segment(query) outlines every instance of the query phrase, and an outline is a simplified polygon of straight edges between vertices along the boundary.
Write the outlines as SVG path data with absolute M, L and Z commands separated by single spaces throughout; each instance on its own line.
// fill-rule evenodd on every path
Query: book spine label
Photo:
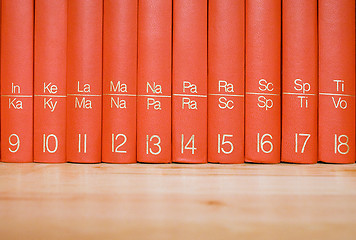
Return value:
M 246 76 L 245 129 L 245 161 L 249 162 L 264 163 L 276 163 L 280 162 L 280 139 L 281 135 L 280 104 L 280 75 L 281 21 L 281 0 L 247 0 L 246 5 Z
M 345 0 L 324 0 L 319 2 L 319 153 L 319 160 L 323 162 L 334 163 L 355 163 L 355 1 Z
M 65 135 L 66 129 L 66 58 L 67 36 L 67 0 L 35 0 L 35 50 L 34 73 L 34 162 L 53 162 L 58 163 L 66 161 L 65 143 L 66 141 Z
M 184 163 L 207 163 L 207 6 L 207 0 L 196 1 L 186 0 L 175 0 L 173 3 L 173 68 L 172 79 L 173 83 L 172 110 L 172 161 Z
M 2 0 L 2 15 L 1 38 L 1 136 L 1 147 L 2 161 L 7 162 L 33 162 L 33 33 L 34 11 L 34 4 L 33 0 Z
M 90 1 L 82 0 L 72 0 L 68 2 L 68 30 L 67 75 L 67 162 L 96 163 L 101 161 L 101 121 L 102 99 L 102 24 L 103 0 L 94 0 Z
M 137 1 L 127 0 L 118 1 L 114 0 L 104 0 L 104 18 L 103 67 L 103 120 L 102 161 L 110 163 L 132 163 L 136 162 L 136 91 L 137 69 Z
M 244 38 L 245 0 L 228 0 L 224 1 L 216 0 L 209 0 L 208 60 L 208 161 L 220 163 L 240 163 L 244 162 L 244 56 Z
M 137 162 L 160 163 L 167 163 L 171 162 L 171 40 L 172 18 L 172 2 L 164 0 L 142 0 L 139 5 L 138 52 L 138 87 L 137 116 Z
M 282 140 L 281 159 L 284 162 L 299 163 L 317 163 L 317 111 L 318 103 L 317 99 L 318 87 L 318 60 L 317 15 L 317 0 L 283 0 L 283 25 L 283 38 L 282 77 L 283 81 L 282 110 Z

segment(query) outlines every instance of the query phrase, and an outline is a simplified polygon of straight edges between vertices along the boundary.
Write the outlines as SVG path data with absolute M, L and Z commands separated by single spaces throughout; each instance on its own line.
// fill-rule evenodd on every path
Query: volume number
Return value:
M 13 153 L 15 153 L 19 150 L 20 144 L 20 139 L 18 135 L 16 134 L 11 134 L 9 137 L 9 144 L 13 147 L 15 148 L 9 148 L 9 151 Z
M 47 137 L 46 134 L 43 134 L 43 152 L 55 153 L 57 151 L 58 147 L 58 140 L 57 136 L 53 134 L 49 134 Z M 53 139 L 54 141 L 54 148 L 52 149 L 50 149 L 49 144 L 50 139 Z
M 112 152 L 119 153 L 127 153 L 127 151 L 125 150 L 120 150 L 121 147 L 127 142 L 127 138 L 126 135 L 122 134 L 116 134 L 118 135 L 112 134 Z M 119 139 L 120 137 L 122 140 L 122 142 L 118 144 L 115 148 L 115 141 L 118 141 Z
M 339 137 L 336 133 L 334 136 L 334 146 L 335 146 L 334 150 L 335 154 L 339 153 L 343 155 L 347 154 L 349 152 L 350 148 L 348 144 L 349 140 L 349 137 L 346 135 L 339 135 Z
M 262 152 L 267 154 L 272 152 L 273 150 L 273 143 L 271 141 L 267 140 L 265 140 L 265 138 L 269 138 L 271 140 L 273 139 L 271 134 L 263 134 L 261 137 L 259 132 L 258 134 L 257 132 L 257 152 L 263 151 Z
M 224 134 L 221 137 L 221 134 L 219 134 L 217 135 L 218 139 L 218 153 L 231 154 L 233 152 L 234 148 L 234 146 L 232 142 L 226 139 L 228 138 L 232 138 L 233 136 L 234 135 Z M 223 145 L 227 146 L 225 149 Z
M 297 133 L 295 133 L 295 152 L 298 153 L 298 146 L 299 138 L 302 137 L 306 137 L 302 146 L 300 153 L 304 153 L 306 145 L 308 141 L 311 136 L 311 134 Z
M 160 144 L 161 142 L 161 137 L 160 139 L 159 135 L 151 135 L 153 136 L 146 135 L 146 154 L 151 154 L 156 155 L 160 154 L 162 149 L 161 148 Z M 154 147 L 154 148 L 149 146 L 151 142 Z
M 185 150 L 190 150 L 193 155 L 194 155 L 194 154 L 197 149 L 195 146 L 195 135 L 193 135 L 191 136 L 186 144 L 184 143 L 185 141 L 184 142 L 185 138 L 184 140 L 184 134 L 182 134 L 181 137 L 181 153 L 183 154 Z

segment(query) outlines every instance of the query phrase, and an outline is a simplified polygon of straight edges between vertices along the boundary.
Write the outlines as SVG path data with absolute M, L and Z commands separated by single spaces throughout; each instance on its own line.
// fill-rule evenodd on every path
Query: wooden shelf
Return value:
M 356 165 L 332 165 L 328 164 L 306 165 L 285 164 L 273 165 L 262 165 L 254 164 L 232 165 L 207 164 L 203 165 L 170 164 L 166 165 L 144 164 L 119 165 L 107 164 L 11 164 L 0 163 L 0 239 L 81 239 L 185 239 L 250 239 L 254 238 L 269 239 L 285 238 L 290 239 L 356 239 Z

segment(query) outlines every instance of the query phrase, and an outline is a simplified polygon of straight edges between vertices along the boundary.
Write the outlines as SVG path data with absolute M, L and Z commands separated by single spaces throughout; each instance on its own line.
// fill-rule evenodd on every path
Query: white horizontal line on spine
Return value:
M 280 94 L 270 93 L 260 93 L 250 92 L 246 92 L 247 95 L 267 95 L 276 96 L 280 96 Z
M 201 95 L 187 94 L 173 94 L 173 96 L 189 97 L 207 97 L 207 95 Z
M 283 92 L 284 95 L 306 95 L 315 96 L 318 94 L 308 93 L 302 93 L 288 92 Z
M 1 97 L 21 97 L 30 98 L 34 96 L 32 95 L 1 95 Z
M 167 95 L 138 95 L 136 96 L 143 97 L 160 97 L 171 98 L 171 96 Z
M 133 96 L 134 97 L 138 95 L 134 94 L 130 94 L 118 93 L 108 93 L 106 94 L 102 94 L 105 96 Z
M 244 97 L 244 95 L 229 94 L 214 94 L 212 93 L 207 95 L 217 96 L 221 96 L 234 97 Z
M 67 94 L 67 96 L 81 96 L 86 97 L 84 96 L 91 97 L 101 97 L 102 95 L 88 94 Z
M 36 97 L 57 97 L 64 98 L 68 96 L 64 95 L 33 95 Z
M 330 96 L 342 96 L 351 97 L 355 97 L 355 95 L 344 94 L 330 93 L 319 93 L 319 95 Z

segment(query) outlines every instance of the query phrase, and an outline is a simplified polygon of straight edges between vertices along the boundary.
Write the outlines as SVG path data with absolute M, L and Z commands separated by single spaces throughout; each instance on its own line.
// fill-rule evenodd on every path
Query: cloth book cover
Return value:
M 247 162 L 264 163 L 280 163 L 281 116 L 280 76 L 281 50 L 281 0 L 246 0 L 246 85 L 245 108 L 245 159 Z
M 66 69 L 67 31 L 67 0 L 35 0 L 35 33 L 34 82 L 34 162 L 49 162 L 58 163 L 66 161 Z
M 355 163 L 355 1 L 347 0 L 324 0 L 319 2 L 319 106 L 319 160 L 323 162 L 332 163 Z
M 196 1 L 186 0 L 173 0 L 173 63 L 172 80 L 173 84 L 172 115 L 172 161 L 183 163 L 207 163 L 207 19 L 207 0 Z
M 281 160 L 284 162 L 299 163 L 317 163 L 317 138 L 318 80 L 318 47 L 317 24 L 317 0 L 283 0 L 283 15 L 282 58 L 282 84 L 283 88 L 282 103 L 282 139 Z
M 138 2 L 130 0 L 104 0 L 104 7 L 103 50 L 103 117 L 102 150 L 102 161 L 110 163 L 132 163 L 136 162 L 136 93 L 137 71 L 137 12 Z
M 167 163 L 171 162 L 171 71 L 172 17 L 172 2 L 164 0 L 141 0 L 139 3 L 139 18 L 138 61 L 138 90 L 137 113 L 137 161 L 151 163 Z
M 244 77 L 245 41 L 245 0 L 228 0 L 224 1 L 216 0 L 209 0 L 208 43 L 208 161 L 218 163 L 244 163 Z
M 68 3 L 68 36 L 67 59 L 67 162 L 92 163 L 96 163 L 101 162 L 101 151 L 102 88 L 102 32 L 103 0 L 70 0 Z
M 1 29 L 1 160 L 4 162 L 33 162 L 33 39 L 34 17 L 34 4 L 33 0 L 2 0 Z

